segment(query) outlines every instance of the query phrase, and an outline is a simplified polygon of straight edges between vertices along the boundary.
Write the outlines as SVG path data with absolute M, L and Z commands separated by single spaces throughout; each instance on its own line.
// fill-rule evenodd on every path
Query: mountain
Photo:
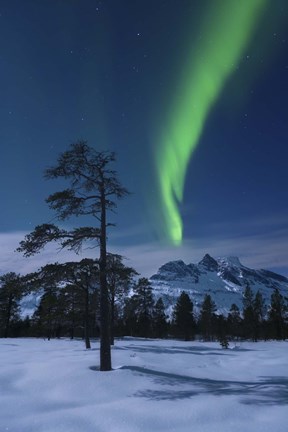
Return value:
M 27 317 L 27 316 L 31 317 L 35 311 L 39 304 L 43 293 L 41 290 L 39 293 L 35 294 L 36 293 L 31 293 L 23 297 L 20 301 L 20 314 L 22 318 L 23 319 Z
M 190 264 L 186 265 L 182 260 L 168 262 L 159 268 L 158 272 L 151 277 L 150 280 L 156 298 L 162 297 L 168 312 L 171 312 L 177 298 L 183 290 L 187 292 L 194 304 L 196 311 L 200 309 L 205 294 L 210 294 L 217 306 L 218 313 L 222 313 L 227 315 L 232 303 L 236 303 L 241 311 L 243 294 L 247 285 L 249 285 L 255 294 L 258 289 L 262 294 L 267 306 L 270 304 L 270 299 L 274 289 L 278 288 L 280 292 L 283 296 L 288 297 L 288 278 L 264 269 L 257 270 L 251 269 L 242 265 L 237 257 L 230 257 L 215 259 L 207 253 L 198 264 Z
M 205 294 L 210 294 L 217 306 L 218 313 L 222 313 L 227 315 L 232 303 L 235 303 L 242 311 L 242 300 L 244 291 L 248 283 L 255 294 L 259 290 L 262 294 L 267 306 L 270 304 L 270 300 L 273 289 L 278 288 L 280 292 L 283 296 L 288 297 L 288 278 L 266 270 L 254 270 L 242 265 L 237 257 L 231 257 L 215 259 L 209 255 L 207 253 L 198 264 L 186 264 L 181 260 L 169 262 L 160 267 L 157 273 L 153 275 L 150 280 L 156 300 L 161 296 L 167 309 L 167 313 L 170 315 L 179 295 L 183 291 L 187 292 L 193 302 L 196 313 L 200 308 Z M 22 317 L 31 316 L 35 310 L 40 301 L 42 293 L 30 294 L 22 299 L 21 304 L 21 313 Z

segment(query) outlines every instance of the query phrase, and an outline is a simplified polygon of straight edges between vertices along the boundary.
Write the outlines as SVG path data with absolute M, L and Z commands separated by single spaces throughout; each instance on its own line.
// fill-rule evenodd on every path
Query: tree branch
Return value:
M 77 254 L 81 250 L 82 244 L 86 241 L 97 240 L 97 245 L 100 234 L 100 230 L 98 228 L 86 227 L 77 228 L 70 231 L 58 228 L 58 227 L 52 224 L 41 224 L 43 225 L 36 226 L 34 230 L 29 234 L 25 236 L 24 240 L 20 242 L 20 246 L 16 250 L 22 253 L 26 258 L 40 252 L 47 244 L 54 241 L 55 242 L 60 243 L 61 248 L 67 248 L 76 252 Z

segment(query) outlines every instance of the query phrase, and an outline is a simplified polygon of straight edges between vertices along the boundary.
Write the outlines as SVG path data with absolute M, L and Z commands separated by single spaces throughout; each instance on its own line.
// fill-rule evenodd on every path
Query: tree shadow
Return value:
M 135 396 L 140 397 L 144 397 L 150 400 L 174 400 L 185 399 L 200 395 L 207 394 L 217 396 L 240 396 L 240 402 L 245 404 L 262 405 L 284 405 L 288 404 L 288 377 L 271 377 L 263 376 L 257 381 L 245 381 L 217 380 L 201 378 L 163 372 L 136 366 L 123 366 L 121 370 L 130 370 L 138 375 L 146 376 L 159 386 L 166 386 L 166 389 L 147 389 L 136 392 Z
M 1 346 L 11 346 L 18 347 L 19 345 L 20 344 L 10 343 L 1 343 Z
M 232 355 L 231 350 L 224 350 L 221 348 L 214 347 L 216 348 L 207 347 L 203 346 L 204 347 L 192 346 L 172 346 L 170 345 L 166 347 L 165 346 L 149 345 L 136 345 L 132 344 L 124 347 L 117 347 L 116 345 L 112 348 L 115 350 L 131 350 L 134 352 L 143 353 L 166 354 L 184 354 L 205 355 L 209 355 L 213 354 L 215 356 Z M 236 351 L 248 351 L 250 350 L 244 349 L 240 349 Z

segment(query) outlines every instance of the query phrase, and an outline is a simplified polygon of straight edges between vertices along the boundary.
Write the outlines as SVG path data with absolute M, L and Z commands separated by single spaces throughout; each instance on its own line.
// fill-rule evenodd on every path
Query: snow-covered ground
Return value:
M 0 339 L 0 431 L 21 432 L 141 432 L 175 431 L 212 432 L 288 432 L 288 342 L 242 343 L 234 349 L 222 350 L 218 343 L 188 342 L 160 340 L 146 340 L 126 338 L 118 341 L 112 351 L 114 371 L 109 372 L 99 372 L 99 343 L 94 341 L 91 350 L 85 350 L 82 341 L 29 339 Z

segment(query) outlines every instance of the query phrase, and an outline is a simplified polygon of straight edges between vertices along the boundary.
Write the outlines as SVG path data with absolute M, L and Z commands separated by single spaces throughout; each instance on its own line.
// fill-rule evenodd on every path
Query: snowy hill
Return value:
M 280 292 L 283 296 L 288 296 L 288 279 L 283 276 L 277 274 L 263 269 L 255 270 L 249 268 L 242 265 L 237 257 L 231 257 L 215 259 L 207 254 L 198 264 L 186 264 L 181 260 L 169 262 L 160 267 L 157 273 L 150 278 L 154 293 L 156 298 L 162 297 L 165 304 L 169 311 L 175 303 L 177 298 L 183 290 L 187 292 L 192 300 L 196 309 L 199 309 L 203 300 L 205 294 L 210 294 L 212 298 L 215 302 L 219 313 L 227 314 L 233 302 L 241 309 L 242 309 L 242 299 L 245 288 L 248 284 L 255 294 L 259 290 L 263 295 L 266 305 L 270 304 L 270 299 L 274 289 L 278 288 Z

